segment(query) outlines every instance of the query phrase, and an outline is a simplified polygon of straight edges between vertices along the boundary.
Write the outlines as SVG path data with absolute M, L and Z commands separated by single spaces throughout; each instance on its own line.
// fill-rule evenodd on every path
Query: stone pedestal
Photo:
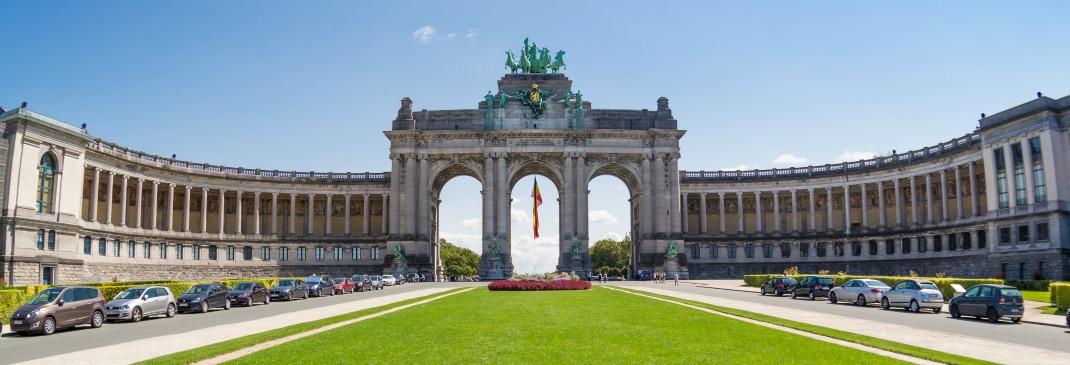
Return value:
M 574 258 L 570 260 L 570 267 L 568 271 L 573 272 L 581 277 L 587 276 L 587 271 L 584 267 L 582 258 Z
M 500 257 L 493 257 L 493 256 L 487 259 L 488 264 L 486 277 L 480 279 L 496 280 L 500 280 L 505 278 L 502 271 L 502 261 Z
M 395 260 L 393 264 L 393 266 L 392 270 L 394 275 L 403 275 L 403 276 L 407 274 L 407 265 L 405 261 L 403 260 Z

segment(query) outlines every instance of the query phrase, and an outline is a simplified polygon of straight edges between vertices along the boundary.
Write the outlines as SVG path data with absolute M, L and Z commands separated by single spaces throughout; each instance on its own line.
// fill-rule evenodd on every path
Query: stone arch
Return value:
M 481 166 L 472 163 L 468 161 L 452 160 L 447 162 L 435 165 L 432 169 L 429 180 L 427 181 L 429 190 L 436 198 L 448 181 L 458 176 L 468 176 L 474 178 L 485 187 L 486 181 Z
M 600 176 L 606 175 L 613 176 L 621 180 L 629 190 L 629 194 L 633 196 L 639 192 L 642 186 L 642 181 L 640 178 L 639 165 L 632 163 L 631 164 L 619 161 L 607 161 L 597 163 L 590 169 L 588 174 L 585 178 L 585 183 L 589 183 L 592 180 Z
M 507 184 L 510 192 L 513 188 L 523 177 L 536 174 L 544 176 L 550 179 L 551 181 L 559 191 L 563 188 L 563 178 L 560 166 L 553 165 L 545 161 L 536 160 L 520 162 L 508 172 L 509 179 Z

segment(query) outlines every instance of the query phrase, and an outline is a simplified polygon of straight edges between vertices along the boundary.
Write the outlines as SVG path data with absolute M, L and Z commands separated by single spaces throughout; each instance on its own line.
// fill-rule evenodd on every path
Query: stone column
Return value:
M 333 232 L 332 231 L 333 207 L 333 194 L 326 194 L 325 220 L 325 236 L 331 236 Z
M 935 220 L 933 208 L 933 194 L 931 180 L 931 173 L 925 173 L 926 204 L 927 220 L 928 224 L 934 224 Z
M 687 224 L 686 216 L 681 213 L 685 211 L 681 204 L 680 177 L 678 165 L 679 154 L 675 153 L 669 155 L 667 176 L 669 185 L 669 199 L 670 225 L 671 229 L 668 232 L 671 237 L 682 232 L 682 224 Z M 583 211 L 586 218 L 586 204 Z M 583 201 L 586 203 L 586 197 Z
M 121 187 L 122 191 L 120 199 L 120 227 L 126 227 L 126 222 L 128 211 L 128 198 L 127 196 L 129 192 L 128 185 L 129 175 L 123 175 L 122 180 L 122 185 Z
M 306 221 L 305 228 L 308 236 L 314 236 L 314 209 L 315 193 L 308 193 L 308 201 L 306 215 Z
M 389 219 L 386 217 L 392 217 L 393 211 L 391 206 L 392 202 L 390 198 L 390 194 L 384 193 L 382 196 L 383 202 L 382 225 L 382 234 L 385 236 L 394 232 L 388 232 L 388 224 L 392 226 L 394 223 L 388 223 Z M 365 208 L 365 212 L 368 212 L 367 208 Z
M 236 193 L 236 198 L 235 202 L 236 206 L 235 215 L 235 227 L 234 231 L 236 235 L 244 235 L 243 224 L 242 194 L 244 192 L 239 189 Z
M 860 191 L 862 218 L 862 231 L 864 232 L 869 231 L 868 208 L 868 198 L 866 190 L 866 183 L 860 183 Z M 845 243 L 849 245 L 849 242 Z
M 954 178 L 956 189 L 955 188 L 956 210 L 956 220 L 960 220 L 964 219 L 964 205 L 962 199 L 963 195 L 962 192 L 961 175 L 960 166 L 956 165 L 954 168 Z
M 655 209 L 654 213 L 655 231 L 659 235 L 667 232 L 666 228 L 667 224 L 668 212 L 667 203 L 664 189 L 667 183 L 665 180 L 665 162 L 663 153 L 657 153 L 654 158 L 654 165 L 653 169 L 654 179 L 654 184 L 653 188 L 654 192 L 654 203 Z
M 92 182 L 93 189 L 90 193 L 90 207 L 89 222 L 98 222 L 98 207 L 99 191 L 100 171 L 100 167 L 94 167 L 94 170 Z
M 136 215 L 135 228 L 143 228 L 143 189 L 144 179 L 138 178 L 136 199 L 136 209 L 135 207 Z
M 278 204 L 278 192 L 272 192 L 271 217 L 271 231 L 270 231 L 272 235 L 278 235 L 278 224 L 277 220 Z
M 260 206 L 261 200 L 259 191 L 254 191 L 253 224 L 253 235 L 257 236 L 261 235 L 261 211 Z
M 164 216 L 166 220 L 166 230 L 170 231 L 174 231 L 173 221 L 174 203 L 174 192 L 175 184 L 169 182 L 168 187 L 168 201 L 166 205 L 165 204 L 167 211 Z
M 425 153 L 419 155 L 419 176 L 417 182 L 417 201 L 418 205 L 417 210 L 418 214 L 417 231 L 418 235 L 425 237 L 429 240 L 431 219 L 430 218 L 430 197 L 428 191 L 429 167 L 428 155 Z
M 498 206 L 496 210 L 495 217 L 497 225 L 496 233 L 499 238 L 505 239 L 509 239 L 509 232 L 508 227 L 510 216 L 510 212 L 509 208 L 511 198 L 508 191 L 507 160 L 507 153 L 499 153 L 497 156 L 497 172 L 495 175 L 497 185 L 495 189 L 496 199 Z
M 1013 208 L 1017 206 L 1017 182 L 1014 176 L 1013 151 L 1010 143 L 1003 143 L 1002 145 L 1004 152 L 1004 158 L 1007 177 L 1008 197 L 1008 207 Z M 992 186 L 996 189 L 997 199 L 997 205 L 998 203 L 998 186 Z
M 225 207 L 225 196 L 226 190 L 222 189 L 219 189 L 219 196 L 218 200 L 219 208 L 219 228 L 218 235 L 225 235 L 225 214 L 226 216 Z
M 791 191 L 791 209 L 792 219 L 792 233 L 796 233 L 799 231 L 798 208 L 797 191 L 794 187 Z
M 350 210 L 351 208 L 351 194 L 347 193 L 344 196 L 344 236 L 351 236 L 351 222 L 350 224 L 351 216 Z M 368 226 L 368 224 L 364 224 L 364 228 Z
M 851 225 L 851 218 L 850 194 L 850 185 L 843 185 L 844 195 L 844 210 L 843 208 L 844 216 L 844 227 L 843 231 L 849 233 Z
M 107 194 L 106 201 L 106 210 L 105 225 L 112 225 L 113 198 L 114 192 L 113 193 L 114 185 L 114 177 L 115 173 L 109 170 L 108 175 L 107 188 L 106 190 Z
M 919 194 L 917 193 L 916 180 L 916 176 L 910 176 L 909 179 L 910 186 L 911 208 L 911 222 L 910 226 L 915 227 L 919 225 L 918 203 L 919 199 Z M 898 185 L 896 185 L 896 194 L 897 205 L 900 205 L 901 200 L 901 196 Z
M 723 235 L 726 234 L 726 229 L 725 206 L 725 192 L 718 192 L 719 220 L 719 234 Z
M 738 234 L 744 234 L 746 230 L 745 229 L 745 211 L 743 203 L 743 192 L 737 192 L 737 205 L 738 227 Z
M 884 181 L 878 181 L 877 184 L 878 196 L 879 218 L 879 222 L 878 231 L 884 231 L 887 227 L 886 204 L 885 200 L 885 196 Z
M 183 232 L 190 232 L 190 219 L 191 201 L 192 187 L 186 184 L 185 189 L 183 212 Z
M 157 226 L 158 200 L 158 189 L 160 182 L 158 181 L 153 181 L 151 206 L 152 207 L 150 216 L 152 220 L 150 226 L 151 229 L 156 230 Z
M 683 193 L 681 199 L 682 199 L 681 210 L 682 210 L 681 227 L 678 229 L 681 229 L 682 233 L 687 234 L 689 231 L 688 227 L 689 223 L 687 208 L 687 204 L 688 200 L 687 197 L 687 193 Z
M 416 179 L 419 162 L 415 153 L 409 153 L 406 157 L 404 190 L 406 194 L 405 200 L 406 204 L 403 216 L 405 235 L 409 235 L 414 236 L 418 233 L 417 228 L 419 198 L 418 196 Z
M 640 197 L 641 213 L 640 226 L 644 233 L 649 234 L 654 234 L 653 215 L 654 208 L 653 191 L 654 180 L 652 174 L 651 161 L 652 155 L 645 153 L 641 156 L 641 160 L 642 192 Z
M 827 215 L 827 220 L 826 218 L 827 227 L 827 231 L 831 232 L 834 231 L 834 208 L 832 192 L 832 187 L 826 187 Z
M 975 172 L 975 164 L 972 160 L 968 166 L 968 172 L 970 176 L 970 183 L 971 203 L 973 216 L 980 216 L 981 214 L 979 196 L 977 182 L 977 178 Z
M 362 232 L 364 236 L 370 236 L 370 195 L 366 192 L 363 196 L 363 204 L 362 208 L 363 222 L 363 232 Z M 385 203 L 385 196 L 384 201 Z
M 706 197 L 707 193 L 703 192 L 704 193 L 700 193 L 700 208 L 701 214 L 700 225 L 699 230 L 700 228 L 700 234 L 707 234 L 707 221 L 708 217 L 707 212 L 707 206 Z
M 773 191 L 774 211 L 774 226 L 773 233 L 781 233 L 781 218 L 779 200 L 779 191 L 775 190 Z
M 296 213 L 297 193 L 290 193 L 290 204 L 289 211 L 290 215 L 289 224 L 289 236 L 297 236 L 296 227 Z
M 1027 205 L 1031 202 L 1036 203 L 1035 198 L 1033 172 L 1032 154 L 1028 139 L 1021 141 L 1020 145 L 1022 150 L 1023 160 L 1023 170 L 1025 179 L 1026 201 Z M 1013 165 L 1011 171 L 1013 172 Z M 1010 175 L 1013 177 L 1013 173 Z
M 756 234 L 761 234 L 765 233 L 765 228 L 763 220 L 764 212 L 764 208 L 761 201 L 761 191 L 754 191 L 755 199 L 756 225 Z
M 815 202 L 816 198 L 814 188 L 808 188 L 809 198 L 809 228 L 811 232 L 816 232 L 816 204 Z
M 495 237 L 495 219 L 494 215 L 495 211 L 495 197 L 494 190 L 496 183 L 494 172 L 495 168 L 493 154 L 491 153 L 484 153 L 484 169 L 482 189 L 483 216 L 483 233 L 482 237 L 486 238 L 491 237 Z M 566 174 L 568 173 L 568 169 L 566 169 Z
M 588 219 L 588 202 L 589 192 L 587 188 L 587 167 L 585 161 L 586 153 L 579 153 L 576 157 L 576 177 L 575 182 L 578 190 L 576 198 L 577 204 L 577 235 L 579 240 L 587 240 L 589 231 L 588 228 L 589 224 Z
M 201 216 L 201 233 L 207 233 L 207 224 L 208 194 L 209 188 L 202 188 L 202 193 Z
M 396 198 L 394 199 L 390 201 L 389 218 L 383 220 L 389 222 L 389 234 L 394 235 L 400 235 L 402 226 L 400 220 L 400 199 L 397 198 L 401 196 L 401 183 L 402 179 L 401 172 L 401 164 L 402 154 L 392 154 L 391 157 L 392 168 L 390 194 Z

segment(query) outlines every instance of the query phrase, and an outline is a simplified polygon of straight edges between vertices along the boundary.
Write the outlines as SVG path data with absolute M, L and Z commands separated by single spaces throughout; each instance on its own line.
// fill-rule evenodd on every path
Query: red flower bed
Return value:
M 567 280 L 550 282 L 518 281 L 500 280 L 492 282 L 488 285 L 488 289 L 492 291 L 527 291 L 550 290 L 586 290 L 591 288 L 591 282 L 583 280 Z

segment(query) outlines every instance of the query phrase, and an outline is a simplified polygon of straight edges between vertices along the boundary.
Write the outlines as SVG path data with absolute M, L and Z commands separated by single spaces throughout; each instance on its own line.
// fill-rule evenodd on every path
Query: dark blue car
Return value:
M 1010 318 L 1015 324 L 1020 321 L 1024 313 L 1023 297 L 1021 293 L 1016 287 L 992 284 L 979 284 L 968 289 L 963 295 L 954 298 L 949 302 L 951 316 L 957 318 L 964 316 L 974 316 L 979 319 L 984 317 L 991 322 L 996 322 L 1003 317 Z

